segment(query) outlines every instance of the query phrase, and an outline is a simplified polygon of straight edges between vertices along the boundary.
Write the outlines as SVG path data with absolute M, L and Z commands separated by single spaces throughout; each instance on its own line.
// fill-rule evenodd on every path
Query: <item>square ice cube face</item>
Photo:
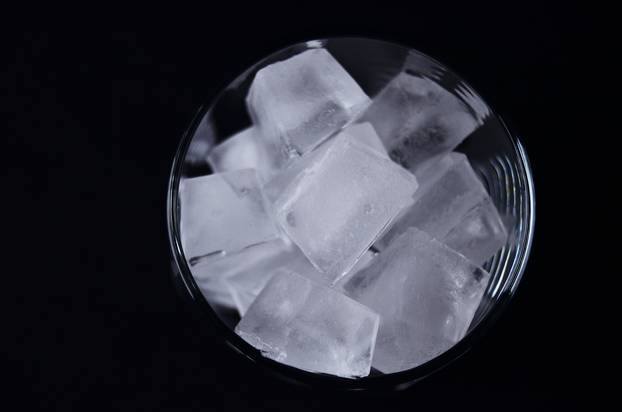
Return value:
M 417 366 L 435 357 L 460 340 L 466 333 L 487 286 L 490 276 L 486 271 L 417 228 L 409 228 L 374 259 L 368 267 L 355 274 L 343 287 L 346 294 L 375 311 L 382 317 L 373 362 L 375 368 L 386 373 L 396 372 Z
M 276 219 L 288 236 L 302 251 L 313 265 L 336 281 L 351 269 L 360 257 L 399 213 L 412 202 L 412 196 L 417 188 L 416 178 L 407 171 L 375 151 L 357 142 L 346 133 L 330 142 L 320 155 L 313 159 L 312 164 L 299 174 L 275 202 Z
M 224 141 L 213 148 L 209 153 L 207 159 L 214 172 L 221 173 L 235 170 L 246 169 L 255 169 L 263 181 L 267 181 L 279 167 L 279 160 L 275 158 L 276 153 L 269 148 L 265 140 L 260 136 L 258 127 L 254 126 L 242 131 L 228 138 Z
M 376 245 L 380 249 L 384 248 L 391 240 L 405 231 L 408 227 L 415 227 L 426 232 L 435 238 L 441 240 L 454 228 L 459 225 L 471 210 L 489 200 L 488 194 L 464 154 L 453 152 L 444 157 L 439 161 L 424 169 L 419 175 L 418 181 L 421 185 L 415 194 L 413 205 L 406 210 Z
M 498 212 L 491 199 L 486 199 L 468 212 L 462 219 L 442 240 L 444 244 L 460 253 L 476 264 L 483 264 L 500 249 L 507 243 L 508 236 L 503 222 Z
M 256 172 L 252 168 L 187 179 L 183 179 L 180 184 L 180 207 L 182 247 L 191 266 L 202 258 L 222 251 L 229 252 L 237 251 L 251 245 L 274 239 L 279 237 L 279 231 L 269 215 Z
M 397 76 L 376 96 L 359 121 L 371 123 L 383 142 L 391 158 L 399 164 L 415 173 L 427 162 L 451 151 L 478 126 L 479 122 L 460 99 L 432 80 L 402 72 Z
M 257 72 L 247 96 L 247 106 L 254 122 L 260 126 L 264 137 L 272 139 L 282 152 L 294 152 L 301 154 L 313 148 L 348 122 L 369 103 L 369 99 L 359 86 L 327 50 L 319 48 L 306 51 L 290 58 L 267 66 Z
M 290 271 L 279 271 L 274 275 L 235 328 L 236 333 L 260 351 L 267 357 L 288 365 L 312 372 L 325 373 L 345 377 L 361 377 L 369 374 L 370 368 L 379 321 L 378 315 L 366 307 L 338 292 Z

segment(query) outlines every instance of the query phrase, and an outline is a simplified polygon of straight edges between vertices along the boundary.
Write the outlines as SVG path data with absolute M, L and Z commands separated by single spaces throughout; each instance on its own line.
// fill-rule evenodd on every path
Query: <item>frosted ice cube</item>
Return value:
M 191 266 L 202 258 L 224 251 L 228 252 L 237 251 L 251 245 L 278 238 L 280 233 L 267 211 L 266 203 L 255 171 L 251 169 L 240 170 L 188 179 L 183 179 L 180 184 L 181 239 L 185 255 Z
M 301 154 L 313 148 L 348 122 L 369 103 L 369 99 L 359 86 L 335 59 L 324 49 L 319 48 L 306 51 L 290 58 L 267 66 L 257 72 L 247 96 L 247 106 L 255 123 L 259 125 L 265 138 L 270 139 L 279 152 L 288 153 L 293 152 Z
M 404 212 L 396 222 L 376 244 L 379 249 L 384 248 L 391 240 L 412 226 L 424 231 L 437 239 L 442 240 L 451 230 L 459 225 L 471 210 L 489 200 L 486 190 L 463 154 L 453 152 L 443 157 L 431 167 L 426 168 L 419 174 L 418 182 L 421 184 L 414 197 L 414 204 Z
M 369 374 L 379 320 L 378 315 L 371 310 L 338 292 L 290 271 L 278 271 L 272 278 L 248 310 L 235 329 L 236 333 L 266 356 L 275 360 L 307 371 L 331 374 L 346 377 L 361 377 Z
M 279 161 L 274 158 L 275 154 L 266 144 L 265 140 L 259 134 L 259 129 L 254 126 L 242 131 L 230 137 L 215 147 L 210 151 L 207 159 L 214 172 L 219 173 L 243 169 L 255 169 L 260 176 L 264 181 L 270 178 L 278 169 Z
M 508 236 L 502 220 L 490 198 L 477 205 L 466 214 L 458 225 L 453 228 L 442 240 L 447 246 L 457 251 L 476 264 L 483 264 L 501 248 L 506 244 Z
M 360 124 L 353 124 L 345 128 L 335 136 L 326 141 L 314 150 L 310 151 L 299 157 L 293 159 L 281 170 L 272 177 L 264 187 L 264 191 L 269 201 L 273 203 L 285 189 L 288 185 L 294 181 L 296 177 L 312 164 L 313 159 L 321 155 L 329 147 L 332 141 L 346 134 L 350 138 L 370 147 L 384 157 L 389 157 L 383 144 L 370 123 L 362 123 Z
M 464 103 L 454 95 L 432 80 L 402 72 L 391 81 L 374 99 L 359 121 L 371 123 L 382 140 L 391 158 L 406 168 L 416 173 L 425 163 L 451 151 L 480 124 Z
M 327 143 L 327 147 L 285 190 L 275 202 L 276 219 L 292 241 L 297 244 L 313 265 L 336 281 L 351 269 L 360 257 L 399 213 L 412 202 L 412 196 L 417 188 L 416 178 L 410 173 L 368 147 L 357 142 L 346 133 Z
M 377 369 L 386 373 L 396 372 L 417 366 L 433 358 L 453 345 L 465 335 L 483 295 L 489 279 L 489 274 L 458 253 L 448 248 L 425 233 L 415 228 L 410 228 L 395 240 L 372 261 L 370 265 L 353 276 L 343 287 L 346 294 L 375 311 L 382 317 L 372 365 Z

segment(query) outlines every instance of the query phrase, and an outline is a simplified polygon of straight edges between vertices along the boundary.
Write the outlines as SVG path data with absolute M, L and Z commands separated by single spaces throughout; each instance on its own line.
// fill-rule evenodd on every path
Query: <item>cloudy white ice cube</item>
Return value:
M 343 290 L 352 298 L 374 310 L 382 317 L 373 360 L 373 367 L 385 373 L 396 372 L 414 367 L 426 362 L 449 348 L 466 334 L 489 280 L 487 272 L 464 257 L 416 228 L 409 228 L 374 259 L 370 265 L 356 274 L 343 286 Z
M 247 99 L 247 106 L 255 123 L 261 128 L 263 136 L 270 141 L 273 147 L 286 157 L 291 153 L 303 153 L 313 148 L 348 122 L 369 103 L 369 99 L 360 87 L 327 50 L 319 48 L 305 51 L 288 59 L 271 64 L 258 71 L 251 85 Z
M 345 377 L 361 377 L 369 374 L 379 320 L 378 315 L 366 307 L 338 292 L 291 271 L 279 271 L 273 275 L 268 284 L 253 303 L 235 329 L 242 338 L 261 351 L 266 356 L 288 365 L 312 372 L 327 373 Z
M 251 169 L 244 169 L 229 172 L 187 179 L 180 181 L 180 197 L 181 239 L 186 257 L 192 266 L 201 259 L 216 253 L 238 251 L 251 245 L 278 238 L 280 233 L 269 214 L 256 172 Z
M 391 81 L 373 100 L 360 119 L 361 122 L 370 122 L 382 140 L 391 158 L 401 165 L 415 173 L 428 162 L 451 151 L 478 126 L 479 122 L 460 99 L 434 81 L 425 77 L 420 77 L 403 71 Z
M 375 151 L 355 141 L 351 136 L 345 134 L 329 143 L 328 147 L 287 188 L 276 201 L 274 206 L 277 220 L 289 237 L 321 272 L 326 273 L 335 281 L 349 271 L 380 234 L 404 208 L 412 203 L 412 197 L 417 187 L 416 178 L 410 173 Z

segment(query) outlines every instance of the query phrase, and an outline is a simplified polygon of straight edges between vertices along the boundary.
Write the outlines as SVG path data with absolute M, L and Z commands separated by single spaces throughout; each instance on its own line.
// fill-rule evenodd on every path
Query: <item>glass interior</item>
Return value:
M 467 83 L 446 67 L 418 51 L 399 45 L 376 40 L 356 38 L 340 38 L 311 41 L 290 46 L 273 54 L 254 65 L 236 78 L 211 102 L 200 110 L 181 142 L 175 158 L 169 184 L 168 209 L 169 236 L 173 254 L 175 279 L 182 293 L 196 310 L 207 319 L 217 335 L 235 349 L 249 358 L 294 381 L 305 383 L 335 384 L 357 389 L 376 385 L 400 388 L 425 376 L 462 354 L 511 297 L 519 282 L 527 261 L 534 229 L 534 190 L 528 159 L 517 137 L 512 135 L 502 120 Z M 256 72 L 264 66 L 288 58 L 313 47 L 326 47 L 372 99 L 405 66 L 407 71 L 430 78 L 458 96 L 484 123 L 456 149 L 467 155 L 473 167 L 479 174 L 501 215 L 505 218 L 509 236 L 507 244 L 483 266 L 491 273 L 491 280 L 466 337 L 451 349 L 434 360 L 405 372 L 388 375 L 372 375 L 354 381 L 342 378 L 305 372 L 265 359 L 253 348 L 232 332 L 239 318 L 238 313 L 214 312 L 195 284 L 181 246 L 179 227 L 179 212 L 178 191 L 180 178 L 212 174 L 206 155 L 212 147 L 252 124 L 245 106 L 245 97 Z

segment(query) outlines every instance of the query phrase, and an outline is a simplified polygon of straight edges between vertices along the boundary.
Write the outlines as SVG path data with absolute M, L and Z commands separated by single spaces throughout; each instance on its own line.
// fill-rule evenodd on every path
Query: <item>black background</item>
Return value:
M 596 229 L 611 195 L 603 190 L 614 179 L 603 151 L 608 138 L 597 113 L 602 102 L 595 94 L 610 82 L 601 72 L 603 35 L 594 14 L 580 7 L 533 5 L 425 8 L 421 5 L 325 6 L 312 3 L 271 10 L 250 10 L 241 3 L 228 12 L 207 8 L 153 16 L 145 10 L 121 24 L 98 13 L 42 15 L 43 27 L 27 18 L 3 38 L 9 42 L 4 69 L 9 118 L 3 162 L 7 249 L 4 263 L 2 360 L 9 384 L 2 389 L 18 409 L 35 406 L 45 410 L 289 410 L 417 408 L 432 409 L 567 409 L 598 400 L 588 389 L 602 375 L 587 373 L 594 357 L 587 345 L 596 334 L 588 311 L 597 298 L 588 288 L 608 272 L 590 254 L 598 249 Z M 165 217 L 165 192 L 172 159 L 181 135 L 199 107 L 256 60 L 293 42 L 337 35 L 356 35 L 396 41 L 430 54 L 461 73 L 517 129 L 532 161 L 537 193 L 536 237 L 527 270 L 513 303 L 486 337 L 463 358 L 409 390 L 396 394 L 311 391 L 274 380 L 222 345 L 212 331 L 199 324 L 176 294 L 171 279 Z

